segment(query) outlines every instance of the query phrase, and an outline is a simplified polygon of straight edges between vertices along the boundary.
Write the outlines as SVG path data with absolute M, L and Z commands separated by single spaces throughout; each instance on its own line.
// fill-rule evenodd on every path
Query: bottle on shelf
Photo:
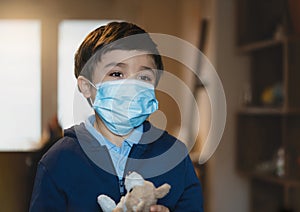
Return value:
M 280 147 L 277 152 L 276 159 L 276 175 L 279 177 L 284 177 L 285 173 L 285 151 L 283 147 Z

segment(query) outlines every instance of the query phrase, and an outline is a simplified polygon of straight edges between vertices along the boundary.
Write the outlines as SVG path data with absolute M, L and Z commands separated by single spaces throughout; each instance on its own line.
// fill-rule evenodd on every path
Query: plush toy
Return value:
M 135 172 L 133 172 L 127 176 L 126 175 L 125 182 L 125 187 L 128 192 L 126 195 L 121 198 L 120 202 L 116 205 L 112 199 L 106 195 L 99 195 L 97 199 L 99 204 L 104 212 L 149 212 L 151 206 L 156 204 L 157 200 L 164 197 L 169 191 L 171 187 L 170 185 L 166 183 L 161 186 L 157 188 L 150 182 L 144 180 L 142 176 Z

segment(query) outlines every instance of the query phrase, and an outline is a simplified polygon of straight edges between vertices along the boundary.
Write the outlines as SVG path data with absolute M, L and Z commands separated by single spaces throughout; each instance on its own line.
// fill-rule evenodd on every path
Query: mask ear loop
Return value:
M 88 79 L 89 84 L 97 90 L 98 90 L 97 86 L 90 81 Z
M 97 86 L 94 84 L 89 80 L 87 80 L 89 84 L 97 90 L 98 90 Z M 93 103 L 94 104 L 90 96 L 88 99 L 87 99 L 90 106 L 93 107 Z

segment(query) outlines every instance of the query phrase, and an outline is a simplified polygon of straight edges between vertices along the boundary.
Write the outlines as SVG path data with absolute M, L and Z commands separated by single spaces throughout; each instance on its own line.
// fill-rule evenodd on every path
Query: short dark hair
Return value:
M 109 51 L 121 49 L 122 50 L 142 50 L 148 52 L 153 59 L 155 63 L 157 70 L 156 84 L 157 84 L 161 75 L 163 69 L 163 65 L 162 60 L 156 45 L 145 30 L 134 24 L 126 22 L 111 22 L 106 25 L 100 27 L 89 33 L 80 46 L 77 51 L 75 55 L 75 70 L 74 70 L 76 78 L 81 75 L 82 75 L 91 80 L 93 74 L 89 71 L 81 72 L 87 63 L 96 53 L 98 54 L 95 62 L 98 62 L 103 54 Z M 122 39 L 127 37 L 132 40 L 128 42 L 122 42 Z M 93 67 L 96 64 L 92 64 Z M 100 54 L 98 53 L 100 50 Z

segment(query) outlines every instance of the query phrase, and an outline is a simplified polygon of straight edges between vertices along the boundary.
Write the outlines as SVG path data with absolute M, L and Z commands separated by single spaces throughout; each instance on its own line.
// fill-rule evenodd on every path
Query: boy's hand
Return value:
M 169 212 L 169 209 L 164 206 L 160 205 L 153 205 L 152 207 L 151 205 L 150 211 L 153 212 Z

